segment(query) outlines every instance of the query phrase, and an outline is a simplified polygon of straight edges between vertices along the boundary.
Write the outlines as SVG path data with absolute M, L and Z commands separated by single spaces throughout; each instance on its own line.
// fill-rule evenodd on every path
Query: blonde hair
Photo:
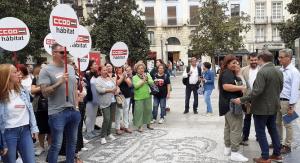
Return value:
M 137 70 L 140 66 L 144 66 L 143 67 L 145 70 L 146 68 L 145 64 L 141 61 L 140 63 L 140 61 L 138 62 L 134 65 L 134 69 L 136 73 L 137 71 Z
M 10 101 L 9 98 L 9 92 L 12 90 L 10 89 L 16 90 L 14 91 L 20 92 L 20 85 L 18 84 L 16 84 L 12 87 L 14 88 L 10 88 L 9 85 L 11 73 L 13 66 L 14 65 L 8 64 L 0 64 L 0 72 L 1 76 L 0 81 L 0 103 L 6 103 Z

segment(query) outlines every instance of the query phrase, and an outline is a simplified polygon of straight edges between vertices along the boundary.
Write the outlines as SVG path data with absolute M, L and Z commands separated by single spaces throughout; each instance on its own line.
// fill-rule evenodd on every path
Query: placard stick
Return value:
M 78 68 L 79 82 L 79 91 L 82 92 L 83 91 L 82 82 L 82 77 L 80 67 L 80 58 L 77 58 L 78 64 Z
M 15 50 L 13 53 L 13 59 L 15 66 L 17 69 L 18 71 L 19 69 L 19 67 L 17 61 L 18 63 L 17 58 L 17 54 Z
M 65 46 L 64 49 L 64 54 L 65 68 L 65 73 L 68 73 L 68 71 L 67 64 L 68 66 L 67 59 L 67 51 Z M 68 102 L 69 101 L 68 98 L 68 89 L 69 91 L 68 85 L 68 81 L 66 81 L 66 101 Z

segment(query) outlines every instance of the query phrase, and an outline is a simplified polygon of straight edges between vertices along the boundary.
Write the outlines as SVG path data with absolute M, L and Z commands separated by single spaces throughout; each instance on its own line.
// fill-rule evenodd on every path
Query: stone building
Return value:
M 272 52 L 275 56 L 277 58 L 279 50 L 285 47 L 285 45 L 280 36 L 279 31 L 277 27 L 278 24 L 284 22 L 291 17 L 290 13 L 286 10 L 287 5 L 292 0 L 248 0 L 247 3 L 248 8 L 247 9 L 247 14 L 250 15 L 251 21 L 250 19 L 251 29 L 245 36 L 245 48 L 249 51 L 259 51 L 263 49 L 267 49 Z

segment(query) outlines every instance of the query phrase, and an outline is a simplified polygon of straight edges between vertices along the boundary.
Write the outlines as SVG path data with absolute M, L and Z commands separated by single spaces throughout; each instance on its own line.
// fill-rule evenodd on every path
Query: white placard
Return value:
M 114 44 L 110 51 L 110 59 L 111 63 L 116 67 L 119 67 L 123 66 L 126 62 L 129 54 L 128 47 L 124 42 L 118 42 Z
M 69 5 L 65 4 L 58 4 L 52 11 L 50 15 L 49 23 L 50 29 L 52 36 L 56 41 L 60 45 L 68 47 L 69 46 L 75 42 L 78 36 L 79 22 L 77 16 L 75 12 Z
M 75 57 L 79 58 L 83 57 L 90 52 L 91 46 L 92 45 L 91 38 L 89 31 L 84 27 L 80 25 L 79 28 L 79 34 L 77 39 L 76 42 L 71 45 L 67 48 L 70 52 L 71 55 Z
M 26 24 L 22 21 L 16 18 L 12 17 L 6 17 L 1 19 L 0 20 L 0 47 L 1 47 L 6 50 L 11 51 L 18 51 L 22 49 L 28 44 L 30 37 L 30 32 Z
M 81 58 L 80 59 L 80 71 L 84 71 L 88 68 L 89 60 L 89 55 L 87 55 Z M 74 58 L 74 61 L 76 66 L 78 67 L 78 60 L 75 56 Z
M 51 34 L 52 33 L 49 33 L 44 39 L 44 48 L 48 54 L 52 55 L 52 46 L 55 42 L 56 44 L 55 38 L 54 40 Z

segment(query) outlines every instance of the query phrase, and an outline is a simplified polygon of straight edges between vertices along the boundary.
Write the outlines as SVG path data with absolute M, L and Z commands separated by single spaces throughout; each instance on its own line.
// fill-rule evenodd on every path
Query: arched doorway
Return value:
M 167 54 L 168 58 L 168 61 L 171 61 L 173 63 L 178 61 L 179 60 L 180 52 L 179 48 L 181 45 L 181 44 L 180 40 L 176 37 L 169 37 L 167 40 L 166 46 L 166 50 L 168 55 Z

